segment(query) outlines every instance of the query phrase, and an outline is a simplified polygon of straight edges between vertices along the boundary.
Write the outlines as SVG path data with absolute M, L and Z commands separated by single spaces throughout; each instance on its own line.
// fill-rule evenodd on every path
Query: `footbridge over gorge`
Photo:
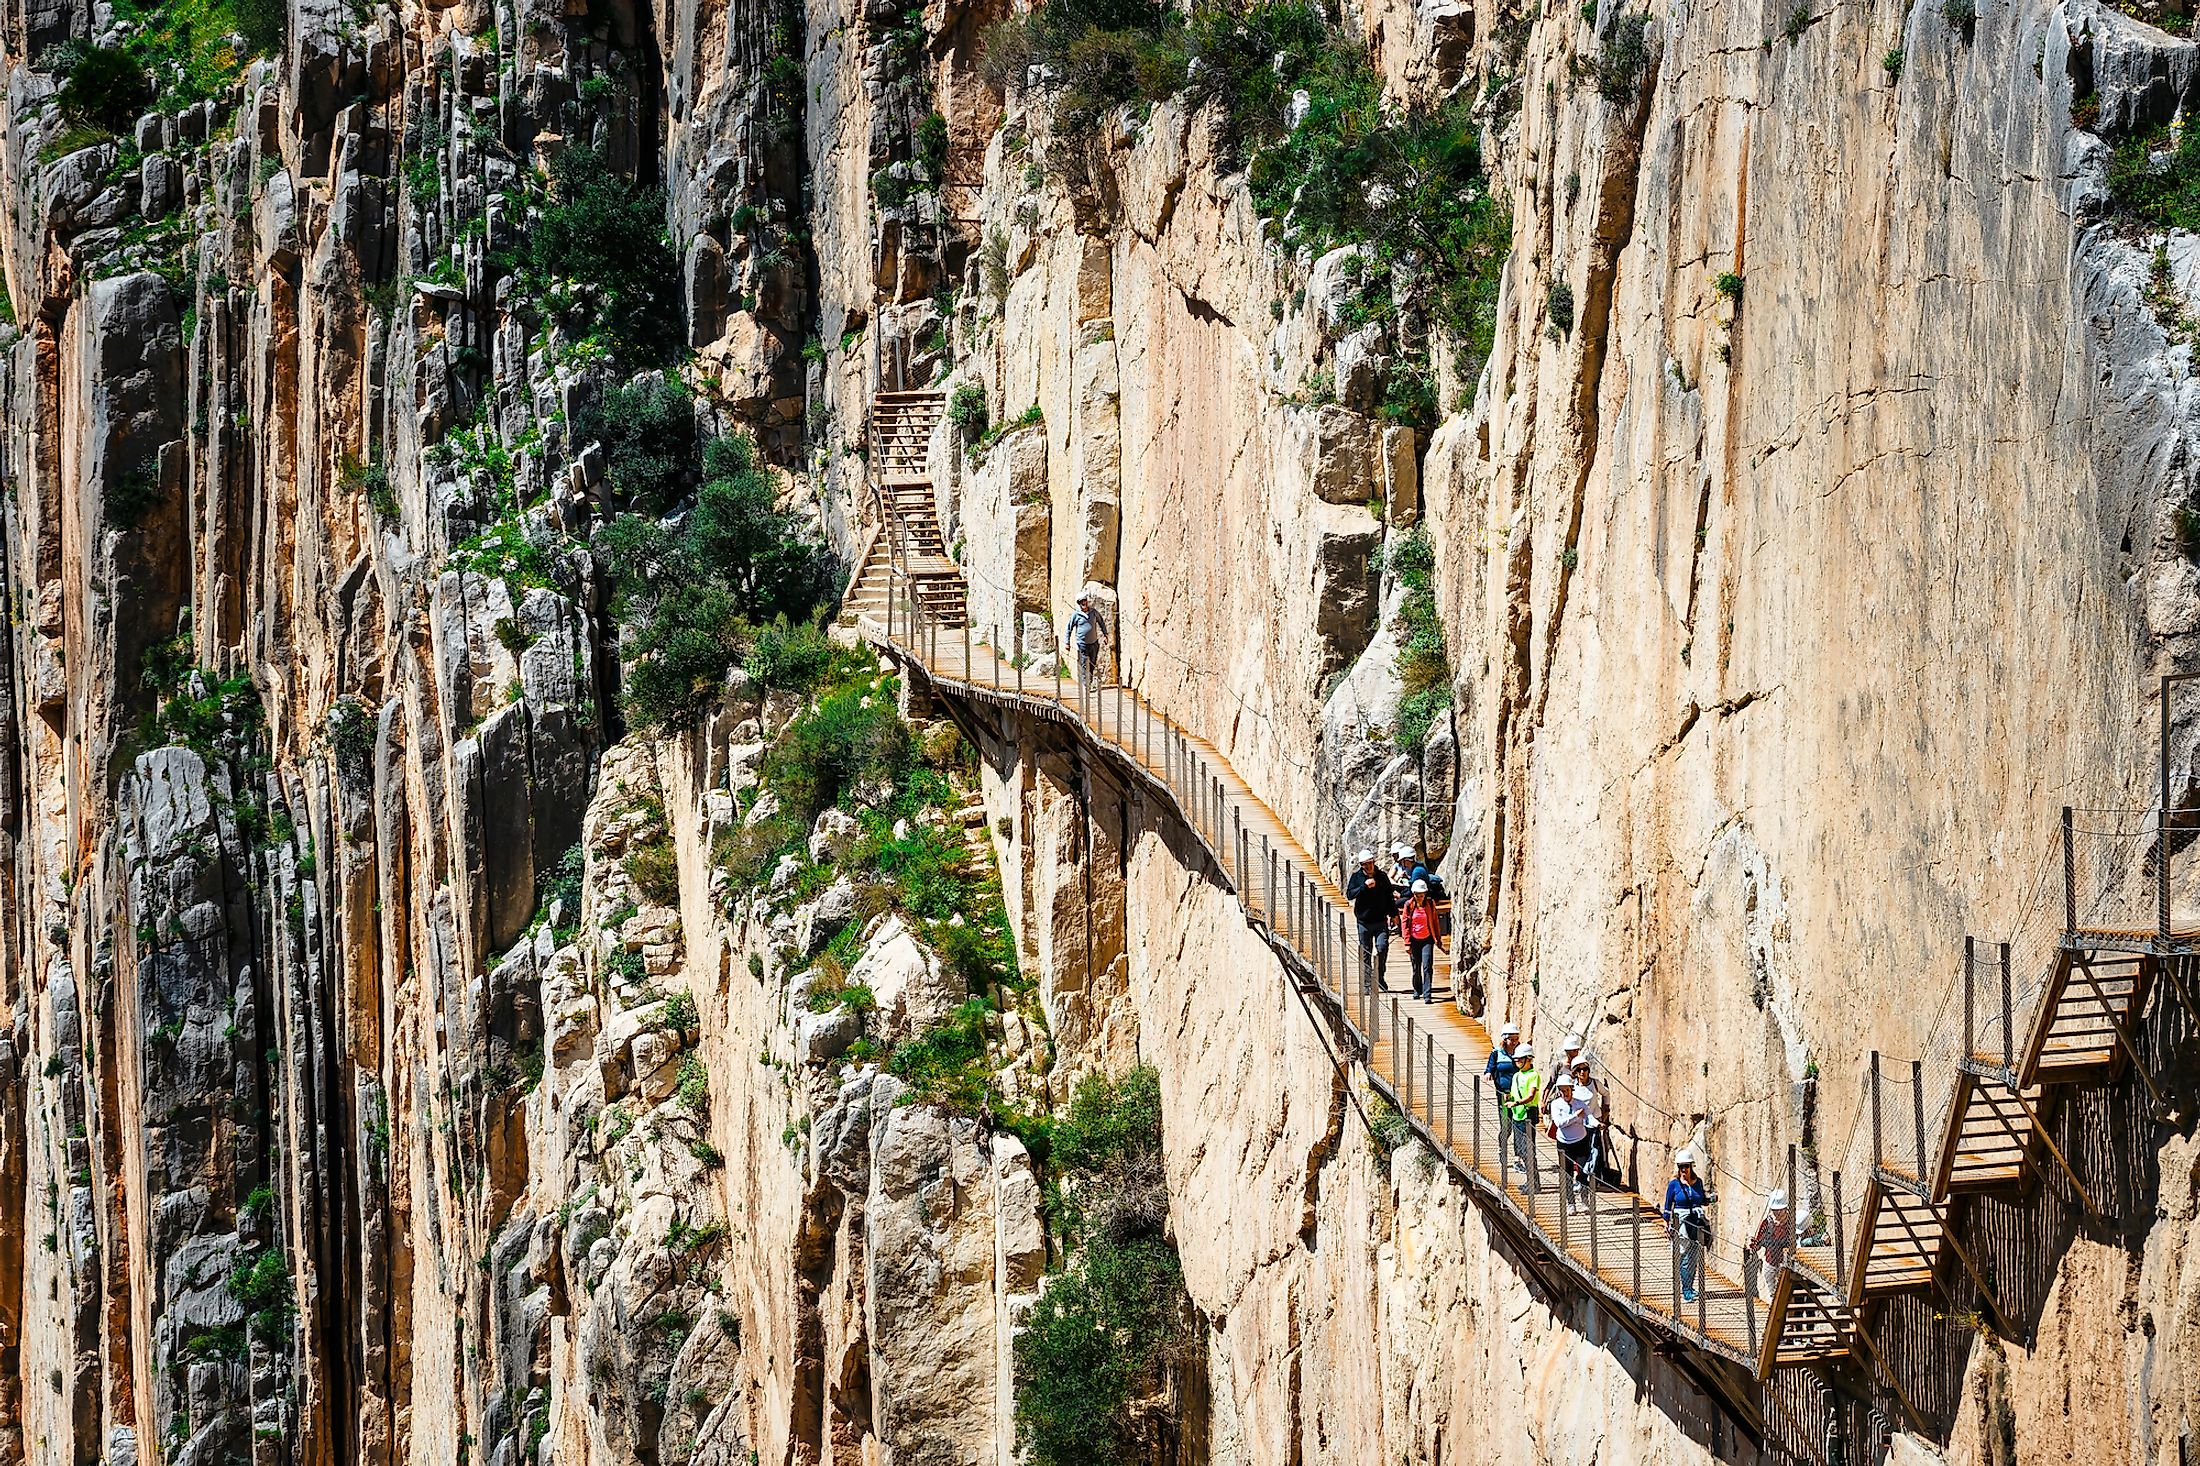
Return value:
M 1656 1210 L 1665 1175 L 1646 1171 L 1643 1190 L 1601 1179 L 1573 1209 L 1548 1152 L 1512 1168 L 1500 1156 L 1500 1118 L 1482 1075 L 1492 1036 L 1453 1000 L 1448 957 L 1440 957 L 1433 1000 L 1362 991 L 1349 905 L 1335 879 L 1211 742 L 1130 686 L 1083 685 L 988 644 L 970 627 L 960 570 L 947 555 L 924 462 L 939 395 L 901 391 L 874 399 L 869 469 L 878 519 L 843 610 L 865 638 L 936 694 L 1007 717 L 1055 723 L 1189 832 L 1310 1009 L 1334 1028 L 1375 1090 L 1453 1172 L 1527 1267 L 1548 1287 L 1582 1296 L 1673 1366 L 1767 1456 L 1829 1465 L 1880 1455 L 1894 1426 L 1945 1440 L 1973 1325 L 2023 1340 L 2035 1323 L 2058 1254 L 2079 1230 L 2106 1235 L 2150 1208 L 2131 1175 L 2153 1151 L 2143 1142 L 2097 1179 L 2073 1136 L 2122 1111 L 2142 1138 L 2158 1123 L 2187 1123 L 2171 1084 L 2191 1071 L 2169 1059 L 2200 1026 L 2200 922 L 2172 917 L 2171 858 L 2200 832 L 2200 816 L 2176 811 L 2062 811 L 2019 928 L 2005 940 L 1961 939 L 1930 1041 L 1917 1056 L 1871 1055 L 1839 1143 L 1788 1153 L 1784 1175 L 1714 1177 L 1724 1208 L 1759 1208 L 1776 1187 L 1794 1198 L 1799 1246 L 1774 1268 L 1726 1241 L 1709 1243 L 1693 1298 L 1683 1292 L 1680 1248 Z M 1538 1012 L 1516 1020 L 1544 1039 L 1580 1024 Z M 1637 1095 L 1639 1119 L 1665 1117 Z

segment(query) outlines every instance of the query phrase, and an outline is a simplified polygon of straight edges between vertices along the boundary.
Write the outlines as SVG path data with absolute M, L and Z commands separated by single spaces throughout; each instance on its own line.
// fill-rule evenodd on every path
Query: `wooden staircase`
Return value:
M 883 392 L 874 397 L 869 442 L 869 477 L 878 510 L 878 531 L 844 598 L 841 620 L 850 626 L 868 618 L 883 626 L 893 603 L 898 570 L 923 617 L 941 629 L 958 630 L 968 621 L 967 593 L 962 571 L 949 556 L 939 518 L 927 460 L 930 439 L 944 412 L 944 396 L 936 391 Z

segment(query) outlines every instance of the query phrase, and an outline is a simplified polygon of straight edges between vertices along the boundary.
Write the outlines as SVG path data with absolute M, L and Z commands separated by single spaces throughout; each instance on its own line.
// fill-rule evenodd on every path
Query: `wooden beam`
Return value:
M 1866 1345 L 1873 1359 L 1877 1363 L 1910 1422 L 1915 1433 L 1921 1437 L 1931 1439 L 1933 1434 L 1903 1389 L 1859 1312 L 1854 1324 L 1856 1334 Z
M 2123 1023 L 2119 1021 L 2111 1026 L 2117 1042 L 2141 1077 L 2155 1102 L 2158 1112 L 2165 1116 L 2173 1117 L 2175 1113 L 2141 1060 L 2124 1029 Z M 2105 1007 L 2108 1001 L 2090 967 L 2086 966 L 2082 970 L 2088 982 Z M 2136 1018 L 2138 1009 L 2137 992 L 2135 987 L 2129 1017 Z
M 1955 1252 L 1992 1318 L 1996 1329 L 2003 1337 L 2013 1339 L 2018 1338 L 2006 1316 L 1984 1281 L 1970 1253 L 1961 1243 L 1950 1218 L 1944 1225 L 1944 1233 L 1950 1246 Z
M 2025 1110 L 2035 1127 L 2036 1132 L 2061 1169 L 2089 1215 L 2098 1226 L 2106 1226 L 2106 1219 L 2096 1206 L 2042 1119 L 2019 1089 L 2011 1087 L 2009 1092 Z

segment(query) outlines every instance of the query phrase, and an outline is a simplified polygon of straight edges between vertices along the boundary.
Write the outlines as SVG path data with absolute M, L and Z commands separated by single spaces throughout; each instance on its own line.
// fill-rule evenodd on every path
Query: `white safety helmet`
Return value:
M 1532 1057 L 1534 1052 L 1532 1043 L 1523 1040 L 1514 1050 L 1514 1058 L 1527 1058 Z
M 1569 1052 L 1578 1052 L 1584 1048 L 1583 1037 L 1578 1033 L 1570 1033 L 1563 1039 L 1563 1048 Z
M 1375 852 L 1370 848 L 1361 848 L 1356 857 L 1357 863 L 1364 864 L 1372 863 L 1376 859 Z
M 1564 1089 L 1574 1089 L 1577 1083 L 1571 1073 L 1561 1069 L 1558 1074 L 1555 1081 L 1557 1087 Z
M 1416 880 L 1412 883 L 1411 890 L 1413 894 L 1426 894 L 1429 888 L 1426 880 Z
M 1695 1166 L 1698 1162 L 1698 1155 L 1693 1146 L 1682 1146 L 1675 1155 L 1675 1166 Z
M 1775 1189 L 1768 1197 L 1768 1209 L 1772 1211 L 1785 1211 L 1788 1207 L 1788 1197 L 1785 1189 Z
M 1516 1023 L 1506 1022 L 1501 1027 L 1499 1035 L 1501 1039 L 1507 1037 L 1519 1037 L 1520 1029 Z

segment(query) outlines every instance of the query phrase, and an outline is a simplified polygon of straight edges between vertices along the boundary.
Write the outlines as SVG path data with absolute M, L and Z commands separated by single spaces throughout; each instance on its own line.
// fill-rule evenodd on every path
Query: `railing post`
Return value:
M 1597 1181 L 1593 1167 L 1583 1172 L 1583 1181 L 1587 1194 L 1587 1213 L 1590 1230 L 1589 1239 L 1591 1270 L 1601 1276 L 1597 1199 Z
M 1401 1091 L 1406 1113 L 1410 1118 L 1414 1110 L 1414 1069 L 1416 1026 L 1414 1017 L 1409 1009 L 1404 1021 L 1403 1065 L 1393 1065 L 1401 1082 Z M 1395 1019 L 1396 1010 L 1394 1005 L 1393 1014 Z M 1394 1022 L 1394 1033 L 1398 1030 Z
M 1433 1133 L 1435 1127 L 1434 1040 L 1434 1028 L 1423 1029 L 1423 1061 L 1422 1084 L 1420 1090 L 1423 1113 Z
M 1525 1124 L 1523 1132 L 1526 1141 L 1528 1194 L 1531 1198 L 1539 1194 L 1541 1189 L 1540 1172 L 1540 1155 L 1537 1136 L 1536 1116 L 1530 1115 Z
M 1558 1237 L 1561 1254 L 1567 1254 L 1570 1262 L 1569 1217 L 1571 1210 L 1564 1152 L 1560 1150 L 1557 1161 L 1558 1206 Z
M 1288 932 L 1279 932 L 1276 914 L 1277 875 L 1274 851 L 1268 836 L 1262 835 L 1262 862 L 1265 872 L 1265 918 L 1272 931 L 1282 935 L 1288 946 L 1289 942 Z
M 1791 1262 L 1799 1250 L 1801 1241 L 1803 1216 L 1800 1197 L 1797 1187 L 1797 1148 L 1791 1143 L 1787 1148 L 1786 1163 L 1786 1194 L 1788 1198 L 1790 1232 L 1787 1255 Z
M 1482 1174 L 1483 1150 L 1483 1130 L 1482 1115 L 1483 1093 L 1479 1080 L 1470 1076 L 1470 1087 L 1472 1091 L 1471 1110 L 1471 1144 L 1474 1169 L 1478 1175 Z M 1503 1178 L 1503 1159 L 1501 1150 L 1499 1161 L 1501 1190 Z
M 1398 1030 L 1398 1015 L 1396 998 L 1392 997 L 1389 1004 L 1390 1010 L 1389 1017 L 1393 1048 L 1395 1049 Z M 1395 1080 L 1395 1054 L 1393 1060 L 1393 1077 Z
M 1967 1063 L 1975 1057 L 1975 1025 L 1974 1016 L 1975 986 L 1974 973 L 1975 939 L 1967 934 L 1964 940 L 1963 967 L 1963 995 L 1964 1009 L 1963 1032 L 1963 1057 Z
M 1446 1104 L 1443 1135 L 1445 1151 L 1450 1155 L 1456 1155 L 1454 1143 L 1454 1125 L 1456 1105 L 1456 1052 L 1446 1052 Z
M 1882 1106 L 1880 1088 L 1880 1056 L 1878 1050 L 1872 1050 L 1869 1057 L 1868 1080 L 1870 1090 L 1873 1151 L 1872 1160 L 1875 1169 L 1883 1165 L 1884 1155 L 1882 1143 Z
M 1757 1288 L 1753 1279 L 1748 1276 L 1748 1270 L 1745 1265 L 1743 1283 L 1749 1355 L 1754 1363 L 1758 1353 L 1757 1299 Z M 1699 1291 L 1701 1294 L 1701 1280 L 1699 1280 Z
M 2066 931 L 2075 931 L 2077 927 L 2076 873 L 2073 812 L 2071 806 L 2063 806 L 2061 813 L 2061 820 L 2066 890 Z
M 1642 1300 L 1642 1263 L 1641 1232 L 1644 1207 L 1640 1201 L 1632 1199 L 1628 1203 L 1630 1218 L 1630 1242 L 1632 1258 L 1632 1295 L 1636 1308 L 1640 1311 Z
M 2011 968 L 2011 944 L 2005 941 L 2000 944 L 1999 957 L 2004 1069 L 2014 1071 L 2014 1058 Z
M 1671 1297 L 1672 1315 L 1677 1325 L 1684 1321 L 1681 1293 L 1681 1252 L 1680 1227 L 1669 1227 L 1669 1246 L 1671 1273 Z
M 1251 883 L 1246 874 L 1250 868 L 1249 861 L 1250 842 L 1248 833 L 1243 826 L 1241 807 L 1233 807 L 1233 825 L 1236 831 L 1237 852 L 1240 890 L 1249 892 Z
M 964 656 L 963 671 L 965 682 L 974 682 L 971 630 L 966 605 L 962 628 L 962 636 Z
M 1926 1145 L 1922 1080 L 1922 1060 L 1912 1059 L 1913 1108 L 1916 1144 L 1916 1178 L 1921 1186 L 1928 1185 L 1926 1165 Z
M 1844 1247 L 1844 1229 L 1841 1176 L 1836 1169 L 1831 1176 L 1832 1204 L 1832 1224 L 1835 1278 L 1837 1286 L 1846 1293 Z

